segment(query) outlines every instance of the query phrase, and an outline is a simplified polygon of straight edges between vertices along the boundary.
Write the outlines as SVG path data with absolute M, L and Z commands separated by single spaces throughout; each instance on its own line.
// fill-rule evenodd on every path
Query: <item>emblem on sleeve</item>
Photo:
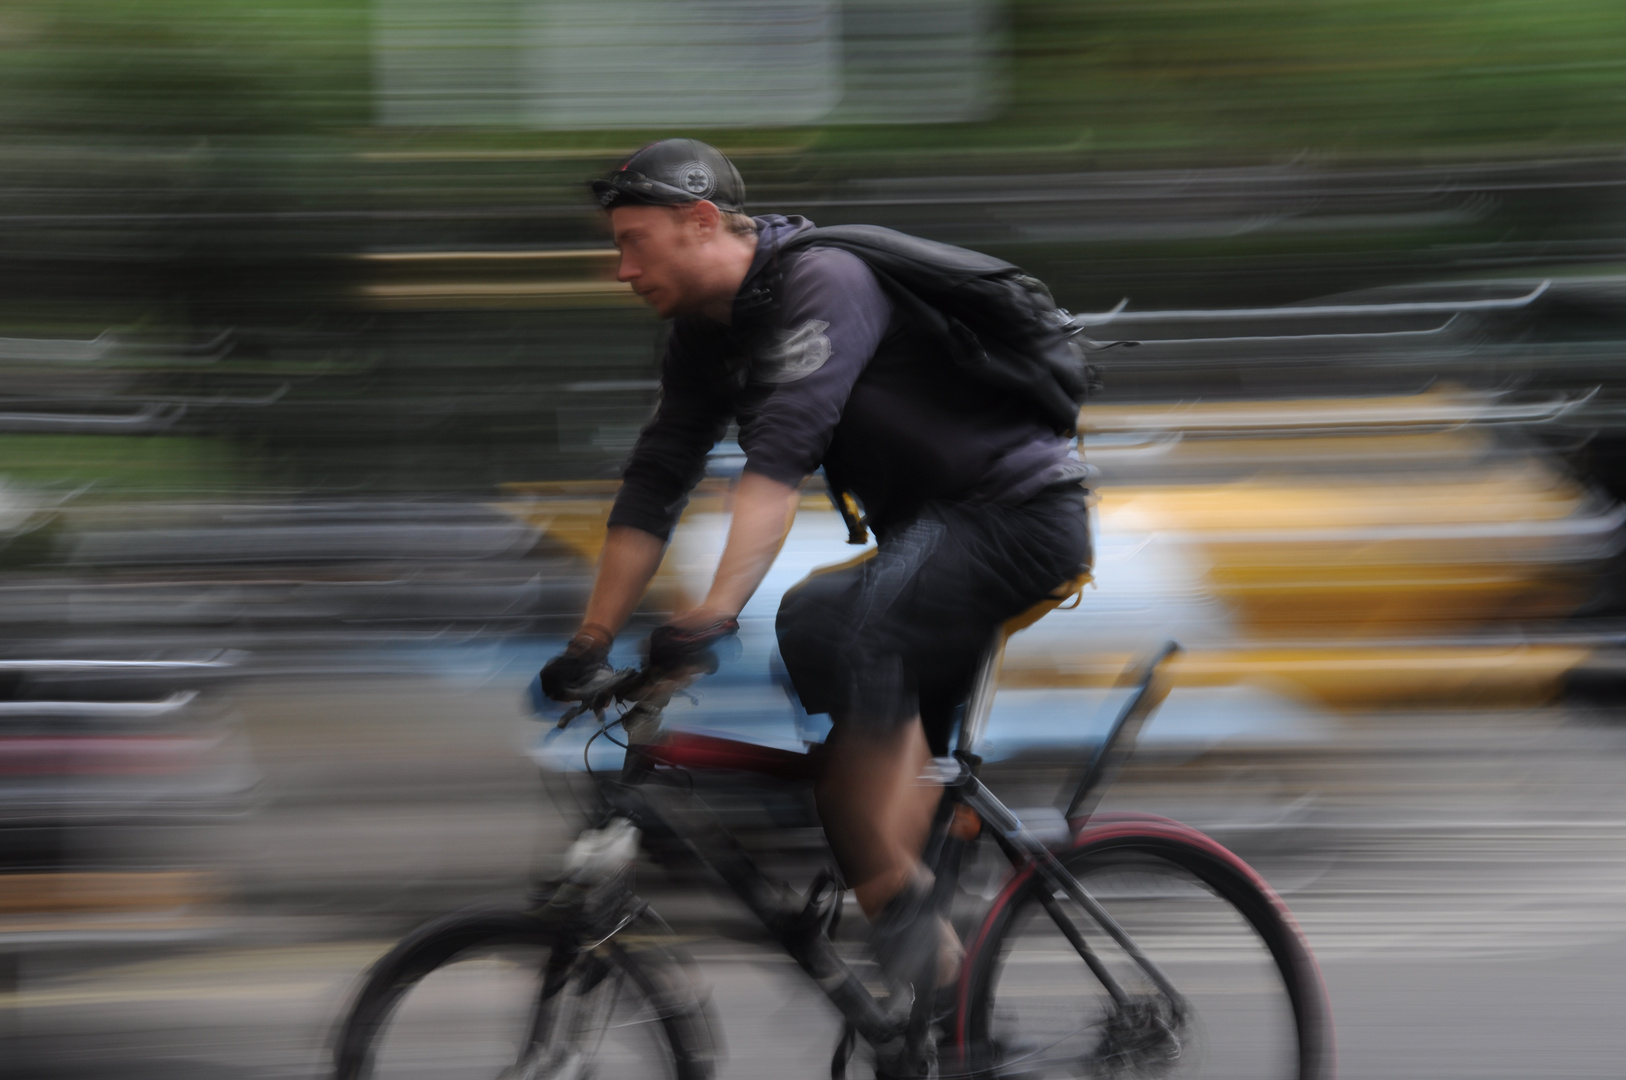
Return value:
M 760 376 L 764 382 L 783 383 L 800 380 L 821 368 L 829 358 L 832 344 L 824 332 L 830 326 L 827 321 L 812 319 L 794 330 L 781 332 L 778 341 L 763 353 Z

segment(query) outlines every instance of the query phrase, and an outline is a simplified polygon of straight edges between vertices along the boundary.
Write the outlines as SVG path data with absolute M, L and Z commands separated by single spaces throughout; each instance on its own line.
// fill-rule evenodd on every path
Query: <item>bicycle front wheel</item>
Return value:
M 1118 1077 L 1223 1080 L 1326 1080 L 1334 1075 L 1331 1024 L 1319 971 L 1285 906 L 1251 869 L 1214 841 L 1175 823 L 1143 820 L 1102 825 L 1085 833 L 1078 845 L 1058 858 L 1171 982 L 1179 999 L 1168 996 L 1071 896 L 1033 873 L 1017 879 L 1002 894 L 974 942 L 962 991 L 958 1043 L 974 1074 L 1002 1078 Z
M 529 1080 L 590 1076 L 598 1080 L 701 1080 L 710 1075 L 711 1049 L 704 1010 L 674 958 L 629 927 L 625 936 L 581 951 L 526 913 L 511 911 L 457 913 L 431 923 L 410 935 L 374 965 L 357 995 L 339 1033 L 335 1054 L 336 1080 L 488 1080 L 525 1077 Z

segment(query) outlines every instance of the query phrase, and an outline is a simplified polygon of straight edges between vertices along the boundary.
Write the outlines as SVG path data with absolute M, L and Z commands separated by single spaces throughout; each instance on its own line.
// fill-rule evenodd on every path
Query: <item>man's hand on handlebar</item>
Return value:
M 540 671 L 542 692 L 555 701 L 580 701 L 601 687 L 612 673 L 607 657 L 613 638 L 606 630 L 589 624 L 577 632 L 562 653 L 548 661 Z
M 711 647 L 737 632 L 738 624 L 734 617 L 697 608 L 655 629 L 646 646 L 644 680 L 680 682 L 716 671 L 719 662 Z M 617 675 L 606 660 L 613 637 L 603 628 L 587 623 L 572 639 L 563 652 L 549 661 L 540 672 L 541 688 L 548 697 L 556 701 L 584 702 L 601 695 Z
M 730 615 L 704 609 L 696 609 L 677 617 L 651 632 L 646 651 L 646 660 L 648 668 L 666 678 L 679 678 L 716 672 L 719 660 L 713 650 L 714 645 L 739 631 L 737 619 Z

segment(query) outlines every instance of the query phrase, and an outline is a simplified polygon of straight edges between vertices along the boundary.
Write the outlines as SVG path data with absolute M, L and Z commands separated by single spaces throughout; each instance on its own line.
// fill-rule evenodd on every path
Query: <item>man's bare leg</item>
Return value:
M 932 756 L 918 717 L 895 730 L 878 736 L 838 722 L 829 739 L 824 773 L 816 791 L 818 809 L 833 852 L 862 910 L 873 924 L 894 897 L 925 874 L 920 858 L 941 794 L 941 785 L 920 778 Z M 944 954 L 939 965 L 940 983 L 951 979 L 960 954 L 958 942 L 945 929 Z

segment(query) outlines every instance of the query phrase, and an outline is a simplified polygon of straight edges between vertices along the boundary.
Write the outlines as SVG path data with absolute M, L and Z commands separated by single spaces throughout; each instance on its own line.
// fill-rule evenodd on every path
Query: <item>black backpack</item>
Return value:
M 834 247 L 862 258 L 890 297 L 923 326 L 940 336 L 953 363 L 968 373 L 1029 405 L 1037 418 L 1059 434 L 1075 435 L 1080 406 L 1100 384 L 1075 337 L 1069 314 L 1059 309 L 1045 285 L 1014 265 L 985 254 L 913 236 L 879 226 L 851 225 L 808 229 L 785 242 L 779 250 L 786 253 L 813 246 Z

